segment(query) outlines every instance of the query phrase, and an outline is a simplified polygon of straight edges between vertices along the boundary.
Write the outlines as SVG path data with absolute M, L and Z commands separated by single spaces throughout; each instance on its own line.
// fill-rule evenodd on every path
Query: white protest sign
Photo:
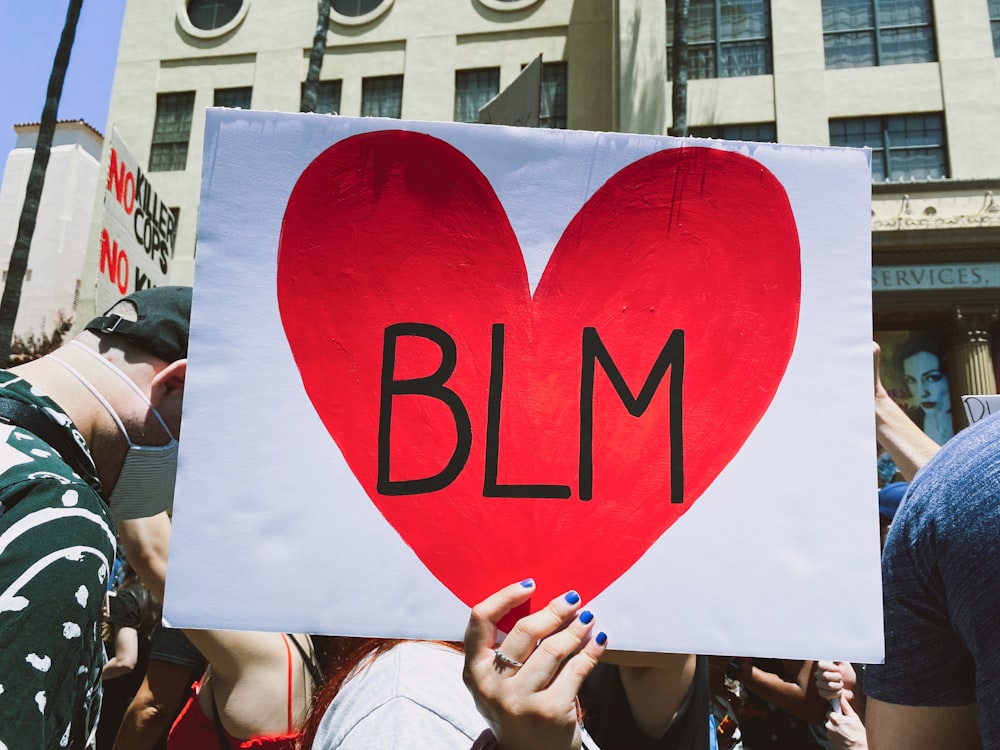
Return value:
M 154 189 L 147 174 L 129 151 L 117 129 L 112 127 L 109 168 L 105 187 L 96 293 L 96 309 L 101 312 L 112 306 L 116 300 L 132 292 L 169 283 L 170 267 L 173 258 L 176 229 L 176 218 Z
M 393 637 L 460 639 L 471 605 L 508 583 L 532 576 L 539 587 L 532 609 L 571 588 L 579 591 L 616 648 L 877 661 L 883 656 L 878 527 L 872 460 L 869 155 L 867 151 L 394 120 L 212 110 L 208 111 L 191 342 L 166 606 L 168 619 L 181 626 L 283 630 Z M 828 617 L 830 601 L 852 603 Z
M 983 395 L 966 395 L 962 396 L 962 400 L 968 420 L 970 425 L 982 420 L 991 415 L 1000 411 L 1000 395 L 994 394 L 985 394 Z

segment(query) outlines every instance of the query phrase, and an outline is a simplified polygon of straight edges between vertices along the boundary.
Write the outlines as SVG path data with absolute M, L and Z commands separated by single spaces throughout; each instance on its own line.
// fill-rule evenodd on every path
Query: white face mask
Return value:
M 115 520 L 120 521 L 152 516 L 168 509 L 172 506 L 177 470 L 178 442 L 159 413 L 139 387 L 124 373 L 97 353 L 76 341 L 71 342 L 107 367 L 128 385 L 143 400 L 170 438 L 169 442 L 161 446 L 150 446 L 133 443 L 128 434 L 122 421 L 110 404 L 81 373 L 54 355 L 49 355 L 72 374 L 98 399 L 113 418 L 129 446 L 117 480 L 108 500 Z

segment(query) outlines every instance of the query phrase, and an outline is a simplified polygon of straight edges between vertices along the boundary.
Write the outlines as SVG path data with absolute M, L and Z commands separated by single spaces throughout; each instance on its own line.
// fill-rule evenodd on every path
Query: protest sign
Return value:
M 119 298 L 135 291 L 168 283 L 170 267 L 173 258 L 176 229 L 176 218 L 154 189 L 147 174 L 128 150 L 117 128 L 112 128 L 109 163 L 104 196 L 96 295 L 96 310 L 107 310 Z
M 1000 395 L 994 394 L 987 394 L 985 395 L 966 395 L 962 396 L 962 401 L 969 424 L 971 425 L 976 423 L 995 413 L 1000 412 Z
M 168 619 L 182 626 L 286 630 L 394 637 L 460 638 L 470 606 L 509 582 L 535 577 L 534 609 L 571 588 L 578 589 L 618 649 L 878 660 L 883 654 L 877 510 L 872 465 L 869 155 L 866 151 L 455 124 L 211 110 L 208 117 L 189 368 L 166 606 Z M 852 602 L 835 617 L 820 616 L 834 600 Z

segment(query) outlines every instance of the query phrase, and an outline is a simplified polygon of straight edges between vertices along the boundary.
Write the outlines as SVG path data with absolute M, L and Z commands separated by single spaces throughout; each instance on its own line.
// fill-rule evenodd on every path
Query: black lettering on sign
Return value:
M 593 414 L 595 362 L 599 361 L 609 380 L 628 411 L 633 417 L 639 417 L 645 412 L 668 368 L 671 372 L 669 384 L 670 491 L 670 503 L 683 503 L 684 490 L 682 409 L 684 356 L 684 330 L 674 330 L 658 356 L 638 396 L 634 397 L 595 329 L 591 326 L 583 329 L 580 410 L 580 426 L 579 495 L 581 500 L 591 500 L 593 495 Z
M 504 366 L 504 325 L 495 323 L 492 327 L 491 370 L 488 394 L 488 415 L 486 437 L 484 482 L 483 497 L 538 498 L 567 499 L 571 496 L 571 487 L 563 485 L 531 484 L 497 484 L 500 442 L 499 436 Z
M 394 496 L 421 494 L 440 490 L 448 486 L 460 473 L 471 453 L 472 437 L 470 417 L 458 395 L 444 385 L 453 373 L 457 362 L 457 353 L 454 341 L 445 331 L 432 325 L 416 323 L 399 323 L 387 327 L 384 332 L 383 357 L 381 370 L 378 445 L 378 469 L 377 490 L 381 495 Z M 445 404 L 451 412 L 456 425 L 457 439 L 455 449 L 446 466 L 438 473 L 430 477 L 394 481 L 390 479 L 390 431 L 394 396 L 419 395 L 436 399 Z M 403 380 L 394 380 L 397 339 L 403 336 L 422 337 L 436 344 L 441 350 L 442 360 L 438 370 L 426 377 Z

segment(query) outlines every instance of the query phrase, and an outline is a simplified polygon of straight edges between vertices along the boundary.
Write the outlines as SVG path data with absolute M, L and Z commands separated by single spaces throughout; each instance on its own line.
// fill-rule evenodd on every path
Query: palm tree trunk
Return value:
M 318 0 L 318 13 L 316 30 L 310 55 L 307 76 L 302 93 L 300 109 L 303 112 L 314 112 L 317 104 L 319 79 L 323 61 L 328 33 L 331 7 L 331 0 Z
M 8 365 L 15 321 L 19 308 L 23 282 L 28 263 L 28 258 L 56 125 L 58 109 L 83 0 L 69 0 L 68 11 L 55 57 L 44 104 L 31 168 L 27 184 L 15 242 L 10 258 L 3 294 L 0 300 L 0 360 L 4 368 Z
M 688 20 L 690 0 L 675 0 L 673 25 L 674 35 L 672 49 L 672 66 L 673 70 L 672 93 L 673 126 L 667 131 L 671 135 L 684 137 L 688 135 L 687 114 L 688 54 Z

